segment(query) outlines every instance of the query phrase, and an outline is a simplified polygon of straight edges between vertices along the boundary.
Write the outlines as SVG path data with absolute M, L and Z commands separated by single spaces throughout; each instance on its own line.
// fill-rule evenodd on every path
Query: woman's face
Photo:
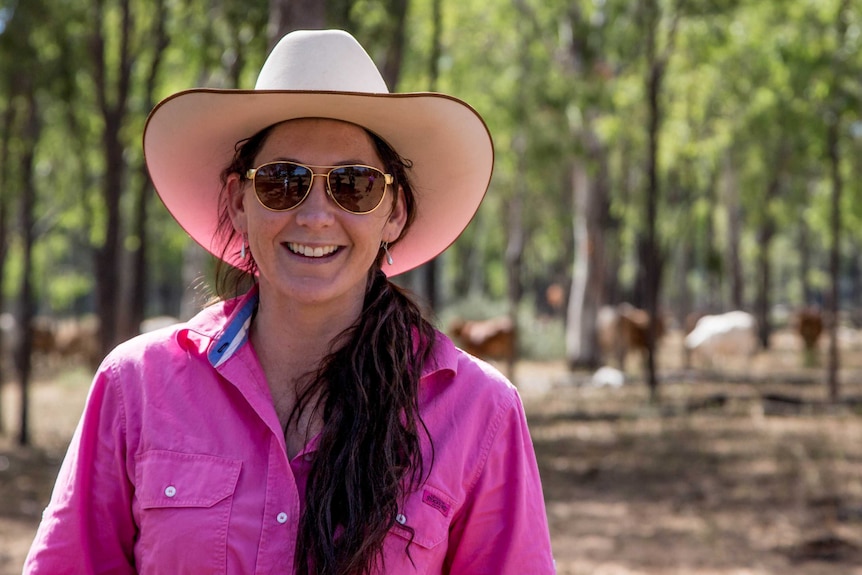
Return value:
M 276 212 L 266 209 L 258 202 L 251 182 L 235 175 L 228 179 L 231 219 L 239 234 L 247 234 L 249 249 L 257 264 L 262 298 L 272 296 L 309 305 L 362 306 L 369 269 L 375 264 L 382 241 L 392 242 L 400 235 L 406 220 L 403 197 L 393 204 L 393 198 L 402 191 L 388 186 L 382 205 L 371 213 L 359 215 L 345 212 L 327 196 L 325 177 L 314 177 L 310 193 L 300 205 L 288 211 Z M 310 166 L 333 166 L 349 164 L 363 164 L 386 170 L 368 133 L 357 125 L 329 119 L 299 119 L 281 123 L 273 128 L 255 160 L 255 167 L 271 161 L 286 160 Z M 315 174 L 327 171 L 315 168 Z

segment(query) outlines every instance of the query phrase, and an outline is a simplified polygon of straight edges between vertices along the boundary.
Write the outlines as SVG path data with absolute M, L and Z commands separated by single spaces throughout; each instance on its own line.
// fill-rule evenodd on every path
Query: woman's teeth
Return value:
M 309 257 L 319 258 L 334 253 L 338 248 L 338 246 L 333 245 L 321 247 L 312 247 L 294 243 L 288 243 L 287 245 L 290 251 L 294 253 Z

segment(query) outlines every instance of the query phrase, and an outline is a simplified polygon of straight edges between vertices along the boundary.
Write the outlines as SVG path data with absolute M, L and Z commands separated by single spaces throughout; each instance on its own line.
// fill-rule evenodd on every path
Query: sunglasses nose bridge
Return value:
M 322 178 L 325 183 L 325 190 L 327 195 L 331 195 L 330 185 L 329 180 L 329 172 L 325 172 L 319 173 L 309 170 L 311 174 L 311 177 L 309 181 L 309 193 L 314 185 L 315 178 Z
M 329 172 L 318 173 L 309 169 L 310 177 L 308 181 L 308 185 L 303 198 L 299 205 L 303 205 L 314 204 L 318 202 L 315 198 L 322 198 L 324 204 L 330 205 L 334 202 L 329 182 Z M 322 195 L 318 196 L 314 193 L 315 187 L 315 178 L 321 178 L 326 182 L 322 184 L 323 188 L 321 189 Z

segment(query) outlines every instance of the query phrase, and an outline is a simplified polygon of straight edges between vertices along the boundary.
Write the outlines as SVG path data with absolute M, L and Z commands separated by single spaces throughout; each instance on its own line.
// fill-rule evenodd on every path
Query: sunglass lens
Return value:
M 366 213 L 375 209 L 380 203 L 385 193 L 385 181 L 384 174 L 375 169 L 362 166 L 348 166 L 331 171 L 329 177 L 330 189 L 334 200 L 345 210 L 355 213 Z
M 288 210 L 300 204 L 310 187 L 311 172 L 305 167 L 286 162 L 278 162 L 259 167 L 254 177 L 255 191 L 262 204 L 271 210 Z

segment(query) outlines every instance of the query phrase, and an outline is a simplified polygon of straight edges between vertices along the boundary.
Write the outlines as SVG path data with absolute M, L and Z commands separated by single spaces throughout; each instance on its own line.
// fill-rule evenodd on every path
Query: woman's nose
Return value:
M 334 219 L 334 210 L 338 209 L 328 196 L 326 178 L 326 174 L 314 174 L 310 191 L 304 201 L 297 207 L 296 220 L 300 225 L 313 226 L 323 226 L 330 225 Z

